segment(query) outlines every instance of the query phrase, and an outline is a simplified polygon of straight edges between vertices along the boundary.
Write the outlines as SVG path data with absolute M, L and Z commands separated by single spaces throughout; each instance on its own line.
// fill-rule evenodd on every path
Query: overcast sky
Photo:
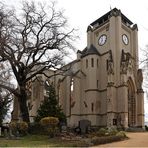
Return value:
M 74 28 L 79 29 L 78 34 L 80 38 L 75 44 L 76 48 L 80 50 L 83 50 L 86 46 L 86 30 L 88 25 L 92 22 L 100 17 L 115 7 L 121 10 L 122 13 L 129 18 L 132 22 L 137 24 L 138 25 L 139 35 L 139 49 L 144 49 L 146 45 L 147 43 L 148 45 L 148 0 L 56 0 L 57 2 L 57 6 L 65 10 L 65 15 L 68 19 L 70 27 Z M 19 5 L 19 1 L 21 0 L 4 0 L 7 4 L 16 6 L 17 8 Z M 147 114 L 148 112 L 148 102 L 145 101 L 145 110 Z M 41 2 L 44 1 L 47 3 L 51 1 L 52 0 L 40 0 Z M 75 59 L 76 55 L 75 57 L 73 54 L 72 59 Z M 40 1 L 38 0 L 33 0 L 36 1 Z
M 55 0 L 57 1 L 57 5 L 59 8 L 63 8 L 65 11 L 65 15 L 68 19 L 69 23 L 71 27 L 79 29 L 78 33 L 80 37 L 80 39 L 77 43 L 76 45 L 77 49 L 82 50 L 86 45 L 86 30 L 88 25 L 92 22 L 100 17 L 109 11 L 110 11 L 110 8 L 114 8 L 115 7 L 121 10 L 121 12 L 127 16 L 132 22 L 138 24 L 139 34 L 139 47 L 143 49 L 148 42 L 148 37 L 147 39 L 148 33 L 148 0 Z M 19 1 L 21 0 L 2 0 L 4 1 L 8 4 L 10 5 L 19 6 Z M 52 0 L 33 0 L 36 1 L 44 1 L 48 3 Z
M 114 8 L 115 7 L 121 10 L 123 14 L 125 14 L 133 23 L 137 23 L 138 24 L 139 32 L 139 45 L 140 47 L 144 47 L 146 43 L 148 43 L 146 36 L 148 36 L 148 0 L 101 0 L 59 0 L 58 2 L 60 6 L 64 8 L 65 10 L 65 15 L 68 16 L 70 22 L 72 26 L 73 26 L 80 29 L 79 31 L 80 35 L 80 42 L 78 48 L 84 48 L 86 45 L 86 30 L 88 25 L 95 20 L 109 11 L 110 11 L 110 8 Z

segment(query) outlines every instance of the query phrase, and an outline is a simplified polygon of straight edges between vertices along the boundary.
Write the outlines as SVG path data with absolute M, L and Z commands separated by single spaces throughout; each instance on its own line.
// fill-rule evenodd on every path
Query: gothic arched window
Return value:
M 74 79 L 72 77 L 70 87 L 70 91 L 73 92 L 74 88 Z
M 91 66 L 94 67 L 94 60 L 95 59 L 91 58 Z
M 88 59 L 86 59 L 86 68 L 88 68 Z

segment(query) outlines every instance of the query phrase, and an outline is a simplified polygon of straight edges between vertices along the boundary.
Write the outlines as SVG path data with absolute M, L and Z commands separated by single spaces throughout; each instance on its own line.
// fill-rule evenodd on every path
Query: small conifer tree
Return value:
M 65 115 L 62 111 L 61 107 L 60 107 L 56 98 L 56 95 L 54 86 L 51 84 L 49 84 L 48 87 L 49 96 L 48 97 L 44 99 L 39 108 L 37 112 L 37 117 L 36 115 L 35 121 L 39 122 L 42 118 L 47 117 L 56 117 L 58 118 L 60 122 L 66 122 L 66 117 Z

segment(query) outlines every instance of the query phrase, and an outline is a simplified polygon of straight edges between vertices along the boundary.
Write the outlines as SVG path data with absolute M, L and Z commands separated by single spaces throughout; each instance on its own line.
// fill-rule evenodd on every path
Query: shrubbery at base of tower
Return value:
M 58 125 L 59 121 L 58 118 L 54 117 L 45 117 L 40 120 L 41 127 L 42 125 L 45 130 L 46 131 L 47 131 L 50 137 L 51 138 L 55 137 L 55 136 L 59 130 L 58 129 Z

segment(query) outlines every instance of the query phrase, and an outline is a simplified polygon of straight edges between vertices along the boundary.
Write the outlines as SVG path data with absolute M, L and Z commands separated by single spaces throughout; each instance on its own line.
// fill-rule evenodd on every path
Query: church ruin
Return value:
M 83 119 L 91 121 L 91 126 L 110 127 L 122 127 L 126 128 L 131 127 L 144 127 L 144 93 L 142 87 L 143 76 L 142 71 L 138 66 L 138 29 L 137 25 L 132 23 L 120 10 L 115 8 L 90 24 L 87 29 L 87 45 L 85 49 L 77 52 L 77 59 L 66 65 L 62 69 L 66 70 L 64 75 L 56 75 L 59 71 L 54 71 L 50 70 L 46 72 L 54 76 L 49 80 L 47 81 L 45 77 L 41 75 L 37 78 L 41 81 L 34 80 L 33 84 L 28 84 L 30 89 L 30 98 L 28 101 L 28 105 L 31 119 L 35 116 L 40 103 L 47 94 L 46 85 L 49 81 L 53 83 L 56 89 L 57 97 L 58 101 L 67 117 L 67 126 L 74 127 L 78 126 L 78 122 Z M 15 117 L 19 117 L 18 107 L 15 102 L 14 113 Z

